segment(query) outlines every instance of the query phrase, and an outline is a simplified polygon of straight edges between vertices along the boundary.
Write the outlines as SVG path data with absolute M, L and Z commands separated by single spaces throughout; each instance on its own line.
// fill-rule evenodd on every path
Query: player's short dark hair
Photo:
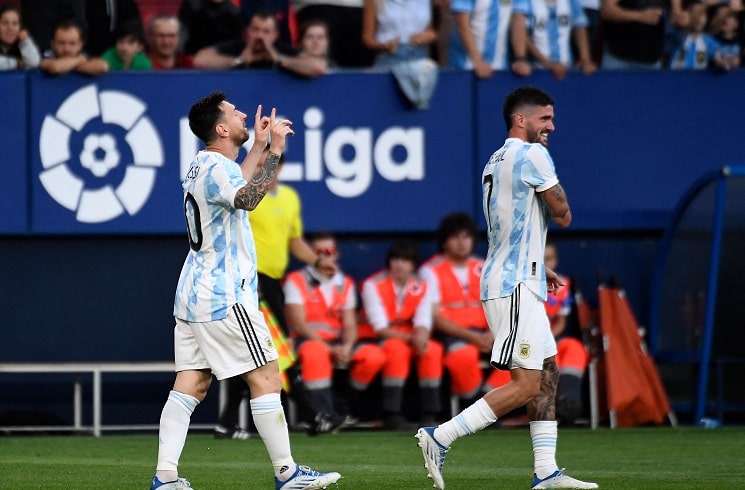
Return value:
M 190 129 L 196 136 L 206 144 L 210 143 L 216 138 L 215 127 L 222 118 L 223 114 L 220 104 L 227 99 L 225 93 L 219 91 L 215 91 L 195 103 L 191 108 L 188 115 Z
M 461 232 L 466 231 L 474 240 L 477 235 L 477 227 L 470 215 L 463 212 L 454 212 L 443 217 L 440 222 L 436 233 L 439 250 L 443 250 L 445 242 L 451 237 Z
M 412 240 L 406 239 L 401 239 L 394 242 L 389 249 L 386 260 L 386 265 L 389 266 L 392 259 L 401 259 L 410 261 L 414 263 L 415 268 L 419 268 L 420 260 L 418 249 L 416 245 Z
M 508 95 L 505 99 L 503 110 L 503 117 L 508 131 L 512 128 L 513 120 L 513 115 L 521 108 L 527 106 L 541 107 L 546 106 L 553 106 L 555 101 L 544 91 L 535 87 L 529 86 L 523 86 L 516 89 Z

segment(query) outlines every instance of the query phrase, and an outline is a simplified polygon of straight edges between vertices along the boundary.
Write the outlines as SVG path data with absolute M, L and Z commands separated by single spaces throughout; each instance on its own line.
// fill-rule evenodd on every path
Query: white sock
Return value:
M 481 398 L 474 403 L 446 422 L 440 425 L 435 429 L 434 434 L 436 440 L 445 447 L 449 447 L 454 441 L 460 437 L 477 432 L 494 423 L 498 419 L 485 400 Z
M 160 420 L 159 435 L 158 461 L 156 469 L 156 475 L 161 482 L 175 481 L 178 477 L 178 463 L 185 443 L 191 416 L 199 401 L 194 397 L 186 394 L 171 390 L 162 411 Z
M 545 478 L 555 472 L 558 468 L 555 457 L 557 440 L 557 421 L 530 421 L 530 431 L 534 455 L 534 469 L 536 476 L 540 479 Z
M 264 443 L 275 471 L 275 476 L 282 481 L 286 480 L 295 472 L 296 466 L 291 453 L 288 429 L 279 393 L 270 393 L 250 400 L 251 412 L 258 432 Z

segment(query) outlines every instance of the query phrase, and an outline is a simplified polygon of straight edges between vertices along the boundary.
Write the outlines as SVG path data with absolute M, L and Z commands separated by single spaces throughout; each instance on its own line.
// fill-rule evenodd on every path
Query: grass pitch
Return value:
M 584 429 L 559 429 L 558 463 L 574 477 L 599 483 L 601 489 L 702 489 L 745 488 L 745 428 L 725 427 L 712 430 L 694 428 Z M 157 452 L 157 434 L 74 436 L 0 436 L 0 490 L 24 490 L 147 489 L 154 470 Z M 293 455 L 298 462 L 322 471 L 338 470 L 344 476 L 336 488 L 362 490 L 414 490 L 431 488 L 413 433 L 369 431 L 310 437 L 300 433 L 292 433 Z M 528 428 L 502 429 L 489 429 L 457 441 L 448 455 L 443 473 L 448 490 L 529 489 L 532 472 L 532 454 Z M 189 436 L 181 461 L 180 471 L 197 490 L 274 489 L 272 472 L 265 449 L 258 437 L 246 441 L 216 440 L 210 434 L 196 433 Z

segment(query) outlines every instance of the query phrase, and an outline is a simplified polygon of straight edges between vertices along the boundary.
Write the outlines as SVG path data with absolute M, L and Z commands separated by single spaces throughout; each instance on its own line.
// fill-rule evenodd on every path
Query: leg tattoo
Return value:
M 541 378 L 540 394 L 528 403 L 526 407 L 529 419 L 532 421 L 537 421 L 541 420 L 552 421 L 556 419 L 555 412 L 555 401 L 559 376 L 558 367 L 553 356 L 544 362 Z

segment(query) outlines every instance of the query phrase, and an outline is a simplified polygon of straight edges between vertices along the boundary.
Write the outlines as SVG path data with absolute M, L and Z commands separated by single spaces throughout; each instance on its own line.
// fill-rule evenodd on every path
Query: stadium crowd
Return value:
M 470 70 L 479 78 L 487 78 L 497 71 L 509 70 L 526 78 L 535 70 L 549 70 L 558 80 L 574 69 L 588 75 L 599 69 L 714 69 L 724 71 L 738 68 L 742 65 L 745 11 L 741 0 L 583 0 L 525 0 L 481 2 L 470 0 L 420 0 L 404 3 L 381 0 L 171 0 L 24 0 L 0 2 L 0 70 L 40 68 L 54 76 L 73 71 L 95 76 L 113 70 L 186 69 L 279 69 L 308 78 L 343 69 L 391 70 L 414 107 L 426 108 L 426 99 L 436 80 L 436 68 Z M 411 87 L 421 85 L 426 88 L 413 94 Z M 44 60 L 65 60 L 46 64 Z

